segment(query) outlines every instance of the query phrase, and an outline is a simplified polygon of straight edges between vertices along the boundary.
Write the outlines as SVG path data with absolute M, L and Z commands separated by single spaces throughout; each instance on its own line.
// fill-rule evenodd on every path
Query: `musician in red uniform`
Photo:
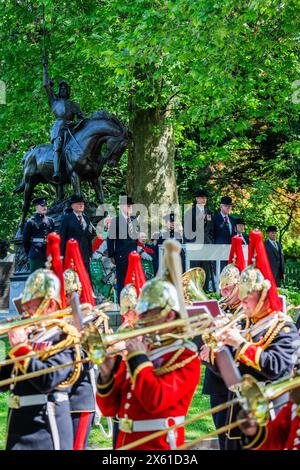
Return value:
M 189 341 L 172 339 L 160 346 L 148 345 L 144 336 L 126 341 L 127 355 L 126 359 L 107 358 L 101 366 L 97 387 L 97 402 L 104 416 L 119 416 L 119 430 L 116 448 L 135 441 L 156 431 L 166 429 L 175 424 L 183 424 L 195 391 L 200 379 L 200 362 L 195 344 Z M 136 309 L 140 316 L 138 324 L 142 326 L 171 322 L 179 316 L 179 302 L 176 289 L 172 284 L 159 278 L 155 278 L 147 282 L 142 290 Z M 145 449 L 156 450 L 173 449 L 184 443 L 184 426 L 177 429 L 136 448 L 140 450 Z M 166 326 L 164 333 L 169 332 L 174 333 L 174 328 Z

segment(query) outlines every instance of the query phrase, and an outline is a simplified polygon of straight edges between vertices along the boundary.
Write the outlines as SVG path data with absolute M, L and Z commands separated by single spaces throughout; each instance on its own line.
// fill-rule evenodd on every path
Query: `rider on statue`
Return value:
M 61 180 L 61 175 L 62 167 L 61 162 L 65 131 L 72 125 L 75 118 L 84 118 L 83 114 L 78 103 L 69 99 L 71 90 L 69 84 L 65 81 L 60 81 L 59 86 L 58 95 L 54 94 L 53 89 L 53 83 L 48 76 L 48 61 L 46 57 L 43 60 L 43 85 L 46 91 L 50 107 L 56 119 L 56 120 L 51 129 L 51 142 L 54 148 L 54 169 L 53 178 L 54 182 L 59 183 Z

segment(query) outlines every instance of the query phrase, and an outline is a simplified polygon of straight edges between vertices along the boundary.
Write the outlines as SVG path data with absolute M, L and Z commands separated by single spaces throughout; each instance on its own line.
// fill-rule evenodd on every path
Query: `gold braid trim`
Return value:
M 286 322 L 284 321 L 280 323 L 279 322 L 279 326 L 278 323 L 276 327 L 274 326 L 275 329 L 272 331 L 268 339 L 265 336 L 264 338 L 264 342 L 262 346 L 261 346 L 263 350 L 267 348 L 267 347 L 274 339 L 284 326 Z
M 41 360 L 45 361 L 47 359 L 63 349 L 74 348 L 75 350 L 75 357 L 74 362 L 81 361 L 81 354 L 80 335 L 78 331 L 74 326 L 69 324 L 64 321 L 57 320 L 53 322 L 49 326 L 53 327 L 53 323 L 54 324 L 60 327 L 62 331 L 66 334 L 66 338 L 52 346 L 51 346 L 49 351 L 45 350 L 45 353 L 41 356 Z M 58 390 L 62 390 L 71 386 L 77 381 L 80 375 L 81 371 L 81 363 L 74 364 L 74 369 L 69 378 L 59 384 L 56 388 Z
M 272 342 L 275 337 L 283 327 L 285 323 L 285 321 L 281 322 L 278 318 L 275 323 L 271 325 L 265 335 L 257 342 L 253 342 L 250 334 L 249 332 L 250 339 L 248 339 L 248 342 L 257 346 L 261 346 L 263 350 L 264 349 Z
M 154 374 L 157 376 L 163 375 L 167 373 L 171 372 L 182 367 L 183 367 L 192 361 L 197 357 L 198 357 L 198 353 L 195 353 L 195 354 L 178 363 L 174 364 L 170 366 L 167 364 L 164 366 L 158 369 L 154 369 Z
M 81 372 L 81 368 L 82 364 L 78 363 L 74 365 L 74 369 L 70 377 L 69 377 L 64 381 L 59 384 L 56 388 L 56 389 L 61 390 L 68 387 L 73 385 L 77 381 L 80 376 Z M 80 344 L 76 344 L 74 345 L 75 353 L 75 362 L 80 361 L 81 359 L 81 348 Z
M 76 344 L 80 344 L 80 335 L 78 331 L 74 326 L 69 324 L 64 321 L 60 320 L 54 320 L 48 328 L 52 328 L 54 325 L 59 326 L 62 332 L 66 334 L 66 338 L 56 344 L 49 347 L 49 350 L 45 349 L 44 353 L 41 357 L 41 360 L 45 361 L 50 357 L 63 349 L 67 349 L 74 346 Z

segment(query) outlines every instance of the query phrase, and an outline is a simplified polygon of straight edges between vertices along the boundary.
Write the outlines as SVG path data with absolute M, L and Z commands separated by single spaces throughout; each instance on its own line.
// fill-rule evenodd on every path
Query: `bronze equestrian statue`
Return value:
M 25 154 L 22 160 L 24 166 L 23 179 L 20 185 L 14 189 L 14 193 L 20 193 L 24 191 L 24 198 L 23 213 L 20 226 L 22 230 L 29 210 L 31 198 L 35 187 L 40 183 L 46 183 L 55 184 L 57 199 L 62 200 L 64 196 L 64 185 L 71 183 L 74 193 L 81 194 L 80 185 L 82 181 L 90 181 L 95 191 L 97 200 L 101 205 L 104 201 L 101 177 L 103 167 L 106 162 L 111 166 L 116 165 L 126 149 L 129 137 L 127 130 L 116 117 L 103 111 L 97 111 L 91 115 L 90 119 L 85 119 L 79 122 L 73 133 L 70 132 L 64 148 L 66 170 L 61 172 L 61 180 L 58 185 L 53 181 L 54 153 L 53 144 L 44 144 L 36 146 Z M 107 149 L 102 156 L 101 150 L 104 143 Z
M 18 193 L 24 192 L 24 199 L 23 212 L 20 227 L 22 231 L 29 208 L 34 189 L 39 183 L 49 183 L 55 185 L 57 200 L 64 200 L 64 185 L 71 183 L 74 193 L 80 194 L 80 185 L 82 181 L 88 181 L 93 186 L 97 200 L 101 205 L 104 201 L 101 177 L 103 167 L 106 162 L 111 166 L 116 165 L 127 147 L 129 132 L 116 117 L 102 110 L 97 111 L 88 118 L 84 118 L 79 106 L 76 102 L 70 100 L 70 86 L 64 81 L 60 83 L 58 95 L 53 93 L 53 82 L 48 78 L 47 65 L 47 59 L 43 60 L 43 83 L 45 87 L 50 105 L 56 119 L 51 131 L 51 144 L 44 144 L 34 147 L 25 154 L 22 160 L 24 166 L 23 179 L 21 183 L 13 192 Z M 74 118 L 80 118 L 79 122 L 74 122 Z M 105 144 L 105 150 L 101 149 Z
M 54 94 L 53 89 L 53 81 L 48 78 L 48 61 L 46 57 L 43 60 L 43 83 L 48 99 L 49 104 L 56 120 L 52 127 L 50 135 L 54 150 L 53 164 L 54 170 L 53 177 L 53 181 L 57 183 L 61 182 L 61 173 L 64 167 L 61 165 L 62 149 L 67 130 L 72 127 L 76 118 L 80 119 L 84 117 L 82 112 L 78 103 L 70 100 L 70 95 L 71 89 L 69 85 L 66 81 L 61 81 L 59 84 L 59 88 L 58 95 Z

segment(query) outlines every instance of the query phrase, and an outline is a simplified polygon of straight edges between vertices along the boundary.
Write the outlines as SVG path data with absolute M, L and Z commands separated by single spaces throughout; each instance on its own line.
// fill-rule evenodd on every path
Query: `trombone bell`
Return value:
M 247 374 L 243 376 L 243 378 L 240 387 L 240 394 L 246 399 L 248 407 L 256 419 L 259 425 L 265 426 L 269 419 L 269 403 L 284 394 L 296 388 L 300 387 L 300 375 L 293 377 L 284 378 L 266 386 L 261 386 L 254 377 Z

